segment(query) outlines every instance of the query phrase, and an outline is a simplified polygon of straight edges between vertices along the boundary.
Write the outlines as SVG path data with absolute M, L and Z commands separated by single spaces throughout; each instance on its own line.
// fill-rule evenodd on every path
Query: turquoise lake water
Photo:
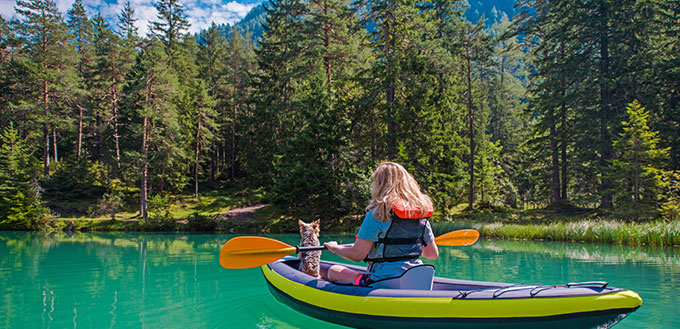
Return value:
M 270 294 L 259 269 L 227 270 L 220 267 L 218 260 L 220 248 L 232 235 L 146 234 L 76 234 L 71 238 L 66 233 L 52 234 L 13 232 L 0 232 L 0 328 L 341 328 L 303 315 L 277 302 Z M 643 306 L 613 328 L 619 329 L 646 328 L 680 328 L 680 250 L 573 243 L 481 240 L 477 244 L 467 247 L 441 247 L 441 257 L 432 263 L 436 266 L 438 276 L 475 280 L 527 283 L 559 284 L 581 281 L 606 280 L 612 286 L 632 289 L 643 297 Z M 332 236 L 322 234 L 321 241 L 334 240 L 347 243 L 352 242 L 352 235 Z M 297 235 L 269 235 L 294 246 L 300 240 Z M 323 259 L 339 261 L 332 253 L 324 252 Z

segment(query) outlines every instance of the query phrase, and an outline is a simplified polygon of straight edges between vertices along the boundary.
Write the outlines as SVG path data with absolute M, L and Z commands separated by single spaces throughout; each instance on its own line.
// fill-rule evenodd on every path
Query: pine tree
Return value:
M 199 77 L 205 82 L 209 95 L 215 100 L 216 122 L 221 132 L 215 136 L 212 147 L 211 168 L 210 172 L 211 181 L 215 180 L 218 169 L 222 164 L 219 157 L 224 154 L 222 148 L 226 149 L 225 142 L 228 134 L 225 130 L 228 104 L 227 103 L 229 98 L 228 94 L 229 90 L 225 75 L 225 66 L 239 60 L 227 55 L 227 41 L 213 22 L 210 28 L 199 36 L 199 50 L 197 56 L 197 64 L 199 68 Z
M 200 158 L 203 146 L 212 143 L 217 126 L 215 119 L 217 114 L 214 108 L 215 102 L 208 93 L 208 89 L 203 81 L 196 79 L 194 81 L 195 85 L 191 87 L 188 101 L 190 102 L 188 108 L 193 110 L 190 116 L 195 125 L 194 143 L 195 147 L 194 168 L 194 184 L 195 188 L 194 197 L 199 200 L 199 186 Z
M 34 182 L 35 174 L 30 152 L 24 141 L 19 135 L 16 129 L 11 124 L 0 133 L 0 228 L 26 230 L 31 229 L 36 218 L 44 214 L 44 209 L 40 202 Z
M 654 0 L 650 2 L 654 5 L 654 17 L 652 18 L 654 29 L 649 41 L 654 52 L 640 54 L 641 58 L 655 58 L 652 62 L 652 67 L 649 74 L 650 79 L 640 86 L 650 86 L 649 95 L 657 97 L 653 102 L 647 102 L 648 106 L 658 104 L 659 109 L 649 108 L 652 113 L 658 113 L 658 117 L 654 119 L 654 126 L 659 128 L 661 144 L 676 150 L 680 150 L 680 96 L 678 92 L 680 88 L 680 52 L 680 32 L 678 28 L 680 20 L 680 0 Z M 671 167 L 675 170 L 680 170 L 680 152 L 670 152 Z
M 12 86 L 18 84 L 17 76 L 11 73 L 12 66 L 16 67 L 15 54 L 20 43 L 15 31 L 12 26 L 12 23 L 7 21 L 0 14 L 0 118 L 0 128 L 4 128 L 10 121 L 5 119 L 9 114 L 9 105 L 11 102 L 12 94 L 17 94 L 12 91 Z
M 141 189 L 140 202 L 140 215 L 146 222 L 148 218 L 147 203 L 150 186 L 150 180 L 151 174 L 156 173 L 160 178 L 159 185 L 170 179 L 180 179 L 177 183 L 181 189 L 185 180 L 182 175 L 183 170 L 181 161 L 185 155 L 185 150 L 176 142 L 180 137 L 180 123 L 175 99 L 179 94 L 179 83 L 174 71 L 168 67 L 168 59 L 163 45 L 156 41 L 151 41 L 144 45 L 132 70 L 129 83 L 125 91 L 129 97 L 127 106 L 133 111 L 129 120 L 135 120 L 135 131 L 141 142 L 141 148 L 139 152 L 129 152 L 128 157 L 139 159 L 139 169 Z M 161 184 L 158 190 L 162 190 Z
M 25 18 L 19 23 L 20 35 L 25 39 L 26 47 L 31 65 L 31 75 L 35 82 L 30 91 L 33 93 L 33 98 L 29 100 L 36 112 L 42 112 L 39 116 L 43 131 L 43 157 L 44 177 L 47 181 L 50 176 L 50 137 L 53 137 L 54 160 L 57 161 L 56 126 L 62 118 L 58 115 L 59 103 L 68 99 L 63 93 L 73 88 L 77 77 L 75 70 L 73 48 L 67 33 L 67 28 L 61 15 L 58 11 L 55 2 L 51 0 L 17 0 L 16 12 Z
M 304 47 L 301 32 L 304 28 L 302 17 L 305 8 L 300 0 L 273 0 L 264 6 L 267 13 L 264 33 L 256 51 L 258 70 L 253 79 L 253 109 L 243 121 L 249 123 L 244 133 L 245 143 L 249 149 L 250 156 L 244 158 L 248 174 L 262 184 L 272 183 L 275 170 L 273 166 L 276 155 L 285 145 L 289 135 L 297 129 L 301 121 L 297 113 L 298 103 L 295 94 L 298 78 L 304 72 L 298 65 L 298 56 Z
M 232 35 L 228 45 L 227 56 L 226 58 L 230 58 L 229 62 L 223 65 L 223 83 L 228 88 L 224 92 L 223 122 L 224 135 L 225 139 L 223 150 L 230 150 L 230 159 L 229 163 L 231 178 L 236 179 L 237 159 L 237 151 L 243 151 L 243 147 L 237 147 L 237 142 L 238 134 L 242 134 L 241 130 L 241 126 L 246 126 L 240 116 L 248 109 L 248 98 L 253 92 L 251 87 L 252 83 L 251 77 L 254 70 L 255 62 L 255 54 L 252 45 L 248 44 L 249 37 L 244 38 L 237 29 L 232 29 Z M 230 148 L 226 144 L 228 139 L 230 139 Z M 240 122 L 239 131 L 237 134 L 237 126 Z M 230 116 L 232 120 L 225 120 Z M 229 124 L 231 129 L 227 132 Z M 225 164 L 227 159 L 224 155 Z M 228 114 L 230 108 L 231 115 Z M 242 155 L 247 157 L 247 153 Z
M 181 45 L 180 44 L 186 31 L 190 25 L 184 12 L 184 8 L 179 2 L 179 0 L 160 0 L 154 3 L 154 6 L 158 12 L 157 15 L 157 21 L 153 21 L 149 27 L 151 37 L 161 40 L 165 46 L 166 52 L 173 63 L 179 55 Z
M 658 132 L 649 130 L 648 122 L 649 114 L 636 99 L 627 106 L 628 119 L 622 123 L 623 131 L 613 143 L 613 149 L 617 152 L 613 163 L 612 172 L 612 180 L 616 182 L 617 189 L 615 193 L 617 202 L 624 205 L 632 201 L 632 208 L 636 209 L 641 206 L 649 206 L 657 208 L 663 173 L 661 166 L 663 162 L 668 160 L 670 148 L 659 149 L 658 145 L 660 140 Z
M 119 34 L 123 40 L 136 41 L 139 37 L 138 32 L 138 28 L 134 25 L 137 20 L 134 16 L 134 10 L 131 6 L 128 0 L 118 16 L 118 27 L 120 31 Z
M 92 99 L 91 103 L 97 113 L 101 113 L 104 118 L 104 126 L 108 127 L 113 138 L 113 154 L 116 170 L 121 170 L 121 154 L 119 130 L 120 118 L 120 105 L 122 96 L 122 90 L 126 75 L 132 64 L 124 50 L 122 40 L 110 27 L 102 16 L 98 14 L 92 19 L 93 25 L 93 66 L 96 73 L 92 79 Z M 104 129 L 100 129 L 100 134 L 104 134 Z
M 416 2 L 409 0 L 399 0 L 397 1 L 357 1 L 355 5 L 363 12 L 361 23 L 365 26 L 374 26 L 369 31 L 369 46 L 372 50 L 375 58 L 370 74 L 373 79 L 367 81 L 366 89 L 371 97 L 366 99 L 368 108 L 376 109 L 378 113 L 372 113 L 372 139 L 374 140 L 372 154 L 373 161 L 385 157 L 391 160 L 396 159 L 398 152 L 398 140 L 407 130 L 399 126 L 399 117 L 405 110 L 401 100 L 413 91 L 405 88 L 406 82 L 413 78 L 414 72 L 407 67 L 412 57 L 417 54 L 417 42 L 421 37 L 423 26 L 427 21 L 430 13 L 426 11 L 421 12 L 416 6 Z M 379 144 L 378 140 L 384 140 L 386 145 L 385 149 L 381 150 L 377 148 Z M 384 123 L 376 120 L 377 117 L 385 118 Z
M 78 123 L 77 144 L 77 158 L 80 159 L 82 151 L 84 120 L 84 111 L 87 106 L 84 102 L 88 92 L 87 87 L 91 85 L 91 80 L 93 73 L 91 69 L 93 65 L 91 61 L 93 57 L 92 42 L 92 25 L 81 0 L 76 0 L 68 11 L 67 24 L 73 37 L 73 42 L 78 55 L 77 72 L 78 70 L 78 85 L 76 89 L 71 91 L 74 99 L 73 102 L 77 110 Z

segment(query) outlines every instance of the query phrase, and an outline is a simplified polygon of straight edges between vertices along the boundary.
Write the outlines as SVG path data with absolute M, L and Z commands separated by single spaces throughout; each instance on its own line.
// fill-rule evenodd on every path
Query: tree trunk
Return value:
M 469 169 L 468 167 L 470 177 L 469 184 L 468 206 L 469 210 L 472 210 L 474 205 L 474 162 L 475 148 L 474 129 L 473 125 L 474 119 L 472 95 L 471 63 L 470 54 L 470 47 L 466 46 L 467 78 L 467 96 L 469 140 L 470 148 Z
M 600 114 L 600 150 L 601 154 L 599 163 L 602 180 L 600 191 L 601 195 L 601 199 L 600 208 L 607 209 L 612 208 L 612 187 L 609 172 L 613 155 L 613 148 L 609 128 L 610 113 L 609 104 L 609 70 L 608 27 L 607 23 L 608 13 L 605 2 L 601 0 L 599 4 L 600 34 L 600 86 Z
M 56 128 L 53 127 L 52 129 L 53 141 L 54 160 L 55 163 L 59 162 L 58 161 L 58 154 L 57 143 Z
M 116 167 L 119 171 L 121 167 L 120 164 L 120 148 L 119 144 L 118 121 L 118 117 L 117 96 L 117 92 L 114 86 L 112 86 L 112 99 L 113 117 L 114 135 L 114 139 L 116 158 Z M 115 85 L 115 78 L 114 83 Z
M 388 130 L 387 132 L 388 160 L 394 160 L 396 157 L 396 144 L 394 114 L 394 110 L 393 106 L 394 102 L 394 79 L 391 74 L 390 41 L 392 38 L 390 31 L 390 16 L 388 3 L 385 1 L 387 7 L 385 20 L 386 24 L 384 38 L 385 38 L 386 76 L 387 74 L 386 83 L 386 92 L 387 120 Z
M 49 137 L 49 127 L 47 123 L 44 123 L 43 131 L 45 143 L 44 150 L 44 175 L 46 181 L 50 179 Z M 44 24 L 42 27 L 41 42 L 43 54 L 42 64 L 43 70 L 43 74 L 47 73 L 47 32 Z M 47 119 L 49 115 L 49 111 L 48 104 L 49 100 L 48 85 L 48 81 L 43 79 L 43 102 L 45 119 Z M 42 10 L 42 16 L 45 17 L 45 12 L 46 11 Z
M 324 47 L 326 51 L 326 55 L 324 57 L 324 65 L 326 70 L 327 80 L 327 89 L 329 100 L 332 94 L 332 80 L 331 59 L 329 53 L 328 54 L 330 43 L 330 33 L 331 27 L 328 21 L 328 5 L 326 0 L 324 2 L 324 13 L 325 17 L 324 32 Z M 332 110 L 332 100 L 329 105 Z
M 77 157 L 79 160 L 81 156 L 82 142 L 83 121 L 83 107 L 78 104 L 77 106 L 79 111 L 78 130 L 77 152 Z
M 551 204 L 557 204 L 561 203 L 559 168 L 558 156 L 559 152 L 557 143 L 556 128 L 555 118 L 554 111 L 553 107 L 549 105 L 548 113 L 549 119 L 549 134 L 551 153 L 551 160 L 552 182 L 551 186 L 552 192 L 552 197 Z
M 199 196 L 198 192 L 199 186 L 198 176 L 199 170 L 199 165 L 200 143 L 201 120 L 201 114 L 199 109 L 197 124 L 196 144 L 195 155 L 194 171 L 195 185 L 195 193 L 194 197 L 198 200 L 199 200 Z
M 148 165 L 148 161 L 147 157 L 148 153 L 147 137 L 148 131 L 148 117 L 144 115 L 143 122 L 142 147 L 143 169 L 142 168 L 141 182 L 140 205 L 140 214 L 144 221 L 148 221 L 147 206 L 147 195 Z
M 633 148 L 634 160 L 634 173 L 633 177 L 634 181 L 634 195 L 633 202 L 634 200 L 634 205 L 637 205 L 640 201 L 640 175 L 641 169 L 639 163 L 639 159 L 638 155 L 640 154 L 638 148 L 637 143 L 635 143 Z
M 567 189 L 568 185 L 567 168 L 567 136 L 566 113 L 566 104 L 564 100 L 563 100 L 560 113 L 561 125 L 560 133 L 561 141 L 561 198 L 562 202 L 566 202 L 568 199 Z
M 144 221 L 148 221 L 147 197 L 148 191 L 148 137 L 150 128 L 149 118 L 145 112 L 143 119 L 142 149 L 143 167 L 142 171 L 140 201 L 140 214 Z M 146 84 L 145 105 L 149 106 L 151 102 L 151 95 L 153 91 L 153 79 L 147 79 Z
M 44 175 L 46 180 L 50 180 L 50 149 L 49 128 L 48 124 L 44 122 L 43 132 L 45 144 L 44 147 Z M 48 103 L 49 99 L 48 92 L 48 82 L 45 80 L 43 80 L 43 94 L 44 114 L 46 118 L 49 116 Z
M 44 175 L 46 180 L 50 180 L 50 158 L 49 151 L 50 153 L 50 148 L 49 129 L 47 124 L 45 123 L 43 128 L 43 132 L 45 144 L 44 145 Z
M 233 105 L 232 122 L 232 128 L 231 133 L 232 137 L 231 158 L 231 177 L 233 181 L 235 178 L 235 148 L 236 144 L 235 139 L 235 126 L 237 115 L 237 107 L 235 103 L 235 101 Z

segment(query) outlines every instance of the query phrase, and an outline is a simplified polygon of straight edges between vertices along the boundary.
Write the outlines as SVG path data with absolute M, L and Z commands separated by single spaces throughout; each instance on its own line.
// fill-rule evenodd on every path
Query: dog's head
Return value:
M 298 222 L 300 229 L 300 234 L 303 236 L 307 235 L 312 234 L 318 237 L 320 233 L 320 220 L 318 219 L 308 224 L 300 220 Z

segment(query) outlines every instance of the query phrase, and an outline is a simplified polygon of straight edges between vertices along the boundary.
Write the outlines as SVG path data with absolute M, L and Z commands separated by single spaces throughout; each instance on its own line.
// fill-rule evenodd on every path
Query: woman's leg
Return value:
M 340 265 L 334 265 L 327 269 L 329 270 L 321 272 L 322 277 L 329 281 L 341 282 L 348 283 L 355 283 L 357 277 L 363 274 L 363 273 L 356 271 Z

